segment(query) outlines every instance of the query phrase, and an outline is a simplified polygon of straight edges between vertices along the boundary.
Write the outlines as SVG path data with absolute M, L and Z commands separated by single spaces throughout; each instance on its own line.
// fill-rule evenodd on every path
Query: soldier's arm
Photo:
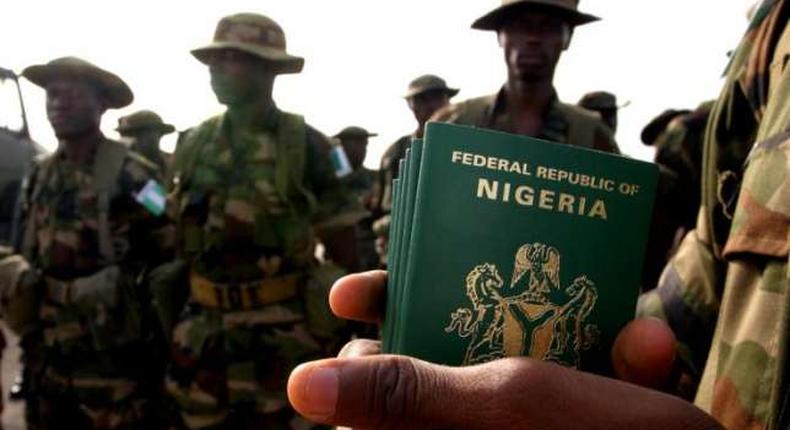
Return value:
M 144 265 L 150 269 L 170 260 L 174 257 L 175 228 L 167 214 L 156 215 L 134 200 L 133 194 L 141 191 L 149 180 L 154 180 L 163 185 L 163 175 L 155 165 L 133 155 L 125 165 L 121 179 L 123 188 L 127 190 L 130 198 L 124 199 L 121 204 L 129 206 L 122 209 L 124 216 L 128 216 L 130 221 L 129 248 L 129 258 Z
M 317 204 L 316 212 L 314 216 L 314 224 L 319 238 L 326 248 L 327 254 L 334 262 L 348 270 L 355 270 L 358 265 L 358 257 L 354 227 L 356 223 L 366 216 L 367 212 L 363 209 L 356 198 L 341 183 L 335 175 L 329 155 L 330 147 L 328 140 L 316 130 L 308 126 L 307 131 L 307 141 L 305 179 L 305 185 L 312 191 L 316 198 Z
M 675 380 L 670 382 L 669 389 L 686 398 L 693 397 L 707 359 L 717 319 L 720 300 L 719 293 L 715 286 L 719 284 L 723 264 L 714 257 L 703 223 L 698 223 L 697 229 L 689 232 L 683 240 L 677 251 L 664 270 L 657 288 L 640 296 L 637 312 L 638 317 L 652 317 L 664 320 L 676 335 L 678 354 L 678 359 L 675 364 Z

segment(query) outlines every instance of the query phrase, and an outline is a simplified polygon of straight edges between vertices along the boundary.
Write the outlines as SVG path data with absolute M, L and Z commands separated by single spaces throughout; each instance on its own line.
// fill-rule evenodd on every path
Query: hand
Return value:
M 633 428 L 646 429 L 722 429 L 713 419 L 681 399 L 626 383 L 527 358 L 508 358 L 477 366 L 456 368 L 437 365 L 406 357 L 379 355 L 378 342 L 357 341 L 346 345 L 339 358 L 307 363 L 294 370 L 288 384 L 288 395 L 293 406 L 306 417 L 319 423 L 366 428 L 418 428 L 585 429 Z M 637 382 L 659 385 L 669 372 L 674 355 L 674 339 L 669 329 L 657 320 L 634 321 L 620 333 L 612 351 L 613 365 L 619 376 Z M 380 322 L 384 305 L 386 272 L 375 271 L 346 277 L 337 282 L 330 295 L 330 307 L 339 316 L 366 322 Z

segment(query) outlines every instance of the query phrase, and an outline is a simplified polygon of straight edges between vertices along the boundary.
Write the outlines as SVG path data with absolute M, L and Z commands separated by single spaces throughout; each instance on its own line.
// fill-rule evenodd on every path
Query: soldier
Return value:
M 361 127 L 351 126 L 345 128 L 333 137 L 339 141 L 347 155 L 353 172 L 341 179 L 346 186 L 358 199 L 363 207 L 371 211 L 376 189 L 377 172 L 368 169 L 363 166 L 369 138 L 377 136 L 377 133 L 371 133 Z M 364 270 L 379 268 L 379 257 L 376 251 L 375 244 L 376 238 L 372 230 L 372 224 L 373 220 L 371 216 L 367 216 L 358 223 L 356 227 L 357 248 L 359 256 L 359 267 Z
M 141 201 L 152 196 L 146 191 L 160 180 L 156 167 L 122 145 L 103 136 L 98 125 L 105 110 L 124 107 L 134 99 L 131 90 L 119 77 L 79 58 L 67 57 L 24 69 L 23 76 L 46 91 L 46 113 L 60 143 L 56 152 L 37 161 L 23 191 L 25 224 L 20 255 L 0 260 L 0 284 L 5 322 L 21 336 L 28 381 L 26 418 L 30 429 L 117 429 L 162 428 L 160 404 L 165 351 L 152 316 L 145 279 L 148 272 L 164 259 L 159 234 L 165 232 L 168 224 L 160 215 L 164 207 L 145 206 Z
M 404 97 L 417 122 L 417 128 L 413 133 L 401 137 L 387 149 L 381 159 L 376 197 L 373 203 L 373 215 L 377 220 L 374 224 L 374 229 L 378 237 L 378 249 L 381 255 L 382 264 L 386 265 L 387 246 L 390 214 L 392 207 L 392 180 L 398 176 L 399 161 L 403 158 L 413 138 L 422 138 L 426 122 L 439 110 L 449 105 L 450 100 L 459 93 L 458 89 L 448 87 L 444 79 L 437 76 L 428 74 L 416 78 L 410 82 Z
M 436 113 L 433 120 L 469 125 L 536 137 L 550 141 L 570 144 L 608 152 L 620 153 L 611 132 L 596 115 L 586 110 L 559 102 L 553 83 L 555 68 L 562 52 L 569 47 L 573 30 L 577 26 L 600 20 L 594 16 L 577 11 L 578 0 L 502 0 L 502 5 L 474 22 L 472 29 L 496 31 L 500 45 L 504 51 L 508 74 L 507 82 L 497 94 L 473 99 L 447 107 Z
M 611 351 L 615 375 L 636 384 L 628 384 L 530 359 L 509 358 L 467 368 L 449 368 L 406 357 L 374 356 L 378 345 L 363 340 L 344 347 L 344 358 L 303 364 L 290 376 L 289 397 L 299 411 L 323 423 L 360 428 L 489 428 L 493 422 L 500 429 L 585 429 L 600 428 L 772 430 L 790 429 L 790 396 L 788 368 L 790 281 L 787 263 L 790 251 L 790 143 L 788 97 L 790 93 L 790 33 L 788 0 L 762 2 L 729 67 L 724 88 L 712 110 L 705 135 L 702 203 L 697 228 L 688 234 L 665 271 L 657 291 L 641 299 L 642 310 L 665 319 L 673 329 L 653 317 L 632 322 L 619 335 Z M 381 321 L 387 273 L 378 271 L 348 277 L 338 282 L 332 292 L 332 308 L 342 315 L 365 321 Z M 693 404 L 656 390 L 671 390 L 676 383 L 700 377 Z
M 599 113 L 602 120 L 610 129 L 612 133 L 616 132 L 618 123 L 618 113 L 619 107 L 617 104 L 617 99 L 615 95 L 611 93 L 603 91 L 599 91 L 586 94 L 578 101 L 578 106 L 585 109 Z
M 329 155 L 330 141 L 297 115 L 278 110 L 271 96 L 276 75 L 301 72 L 304 59 L 287 53 L 285 34 L 277 22 L 258 14 L 242 13 L 223 18 L 218 24 L 212 44 L 191 51 L 210 71 L 212 89 L 227 111 L 196 126 L 182 137 L 174 157 L 173 200 L 177 209 L 177 246 L 179 255 L 189 263 L 188 303 L 173 333 L 174 356 L 166 387 L 178 405 L 185 428 L 305 428 L 311 426 L 290 409 L 284 392 L 288 372 L 303 360 L 335 354 L 340 326 L 326 306 L 328 288 L 340 273 L 338 268 L 317 265 L 314 258 L 316 234 L 322 241 L 331 260 L 350 270 L 357 266 L 353 227 L 365 214 L 335 176 Z
M 163 173 L 168 171 L 170 154 L 160 150 L 160 141 L 162 137 L 175 131 L 175 127 L 170 124 L 164 123 L 161 117 L 153 111 L 147 110 L 142 110 L 129 115 L 119 118 L 118 125 L 116 129 L 122 137 L 130 139 L 132 143 L 131 149 L 142 155 L 147 159 L 155 163 Z
M 348 188 L 359 198 L 365 207 L 370 207 L 372 202 L 372 196 L 374 189 L 376 172 L 368 169 L 363 166 L 366 155 L 369 138 L 377 136 L 377 133 L 371 133 L 363 128 L 354 126 L 350 126 L 345 128 L 333 137 L 338 139 L 346 154 L 353 170 L 351 174 L 342 179 L 346 183 Z

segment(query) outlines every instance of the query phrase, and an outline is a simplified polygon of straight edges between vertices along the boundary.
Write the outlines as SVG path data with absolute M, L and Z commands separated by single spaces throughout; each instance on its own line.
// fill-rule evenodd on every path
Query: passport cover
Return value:
M 657 166 L 616 155 L 492 131 L 447 124 L 429 123 L 422 148 L 412 206 L 408 203 L 410 171 L 400 188 L 402 198 L 400 248 L 388 292 L 388 313 L 384 329 L 384 350 L 449 365 L 470 365 L 508 356 L 527 356 L 602 373 L 608 368 L 610 346 L 619 330 L 633 317 L 657 177 Z

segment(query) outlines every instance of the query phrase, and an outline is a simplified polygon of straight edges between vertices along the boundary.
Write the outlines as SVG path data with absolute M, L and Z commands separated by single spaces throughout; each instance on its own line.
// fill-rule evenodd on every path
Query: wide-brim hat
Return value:
M 285 35 L 281 27 L 273 20 L 263 15 L 248 13 L 241 13 L 222 18 L 218 24 L 215 32 L 213 42 L 205 46 L 190 51 L 197 59 L 205 64 L 210 64 L 214 53 L 219 50 L 233 49 L 247 53 L 275 64 L 278 73 L 300 73 L 304 64 L 304 58 L 287 54 Z
M 648 146 L 652 146 L 656 140 L 667 127 L 672 120 L 680 116 L 690 114 L 691 110 L 685 110 L 667 109 L 648 123 L 641 132 L 640 138 L 643 143 Z
M 102 98 L 106 101 L 108 108 L 121 108 L 131 104 L 134 98 L 133 93 L 128 85 L 118 76 L 82 59 L 74 57 L 63 57 L 51 61 L 46 64 L 29 66 L 23 70 L 22 75 L 33 83 L 45 89 L 51 81 L 59 79 L 72 79 L 86 82 L 98 89 Z
M 350 126 L 345 128 L 338 133 L 334 137 L 342 139 L 349 137 L 366 138 L 378 136 L 378 133 L 372 133 L 361 127 L 355 126 Z
M 617 99 L 614 94 L 604 91 L 597 91 L 595 92 L 587 93 L 580 99 L 577 105 L 586 109 L 595 110 L 615 110 L 621 108 L 617 103 Z
M 576 26 L 582 25 L 600 20 L 600 18 L 596 16 L 580 12 L 578 9 L 579 0 L 502 0 L 501 5 L 478 19 L 472 24 L 472 28 L 480 30 L 498 30 L 507 14 L 519 8 L 531 6 L 545 7 L 555 9 L 565 17 L 569 24 Z
M 126 116 L 122 117 L 118 119 L 118 124 L 116 131 L 123 134 L 130 134 L 140 130 L 149 129 L 154 129 L 163 134 L 168 134 L 175 131 L 175 127 L 172 125 L 164 122 L 160 116 L 154 112 L 149 110 L 142 110 Z
M 435 75 L 427 74 L 418 77 L 411 81 L 403 98 L 409 99 L 424 93 L 431 91 L 443 91 L 451 98 L 458 94 L 460 90 L 455 88 L 448 87 L 445 80 Z

